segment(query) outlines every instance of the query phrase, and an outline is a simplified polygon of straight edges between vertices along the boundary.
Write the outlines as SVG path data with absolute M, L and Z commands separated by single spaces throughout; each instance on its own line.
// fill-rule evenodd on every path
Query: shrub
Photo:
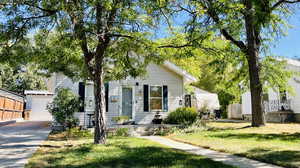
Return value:
M 129 120 L 129 116 L 116 116 L 118 117 L 114 117 L 113 116 L 112 121 L 119 123 L 122 123 L 128 121 Z
M 129 128 L 117 128 L 115 134 L 115 136 L 121 136 L 128 137 L 130 135 L 129 132 Z
M 167 136 L 172 134 L 178 130 L 178 128 L 176 127 L 157 127 L 159 128 L 155 128 L 153 132 L 153 135 L 163 136 Z
M 87 137 L 91 138 L 92 137 L 92 133 L 88 130 L 81 130 L 78 128 L 71 128 L 67 130 L 67 137 L 70 138 L 83 138 Z
M 196 109 L 195 108 L 185 107 L 180 107 L 182 108 L 178 108 L 174 111 L 168 114 L 168 115 L 164 121 L 164 123 L 171 124 L 192 125 L 190 124 L 194 123 L 197 120 L 198 114 Z
M 179 131 L 181 133 L 192 133 L 201 132 L 208 129 L 208 126 L 207 128 L 206 123 L 209 121 L 207 120 L 197 119 L 193 124 Z
M 81 103 L 78 96 L 76 96 L 73 92 L 68 89 L 62 88 L 60 88 L 57 94 L 52 103 L 48 104 L 47 108 L 50 113 L 51 113 L 55 120 L 57 122 L 63 126 L 69 128 L 75 127 L 77 125 L 78 121 L 79 120 L 74 117 L 74 113 L 79 111 L 79 110 Z

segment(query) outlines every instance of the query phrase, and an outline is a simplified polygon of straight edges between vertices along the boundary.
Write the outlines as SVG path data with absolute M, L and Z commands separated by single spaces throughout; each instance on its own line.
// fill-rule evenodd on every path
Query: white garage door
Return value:
M 53 98 L 52 96 L 42 95 L 32 95 L 31 104 L 31 109 L 30 120 L 35 121 L 51 121 L 52 119 L 52 115 L 48 112 L 47 108 L 47 104 L 51 102 Z

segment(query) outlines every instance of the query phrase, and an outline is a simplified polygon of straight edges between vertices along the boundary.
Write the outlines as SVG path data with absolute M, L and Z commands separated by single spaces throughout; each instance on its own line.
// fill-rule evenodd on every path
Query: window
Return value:
M 150 110 L 153 111 L 157 110 L 158 111 L 162 111 L 163 105 L 163 99 L 162 86 L 150 86 Z
M 144 100 L 144 112 L 148 112 L 163 111 L 167 112 L 168 110 L 168 87 L 167 85 L 159 86 L 153 86 L 145 85 L 143 86 L 144 96 L 143 94 Z

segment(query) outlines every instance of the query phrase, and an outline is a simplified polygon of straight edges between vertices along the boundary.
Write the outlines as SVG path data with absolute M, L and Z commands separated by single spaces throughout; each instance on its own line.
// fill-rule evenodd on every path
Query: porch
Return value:
M 280 123 L 293 122 L 297 121 L 295 119 L 295 114 L 292 110 L 291 105 L 291 100 L 289 99 L 285 100 L 274 100 L 264 101 L 263 104 L 263 109 L 266 114 L 266 121 L 271 122 Z M 243 117 L 244 120 L 251 121 L 252 119 L 252 115 L 250 114 L 244 114 Z

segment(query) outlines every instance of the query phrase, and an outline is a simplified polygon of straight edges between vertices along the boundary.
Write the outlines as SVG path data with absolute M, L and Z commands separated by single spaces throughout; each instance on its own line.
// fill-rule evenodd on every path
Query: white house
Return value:
M 179 107 L 183 106 L 184 102 L 184 85 L 196 81 L 196 78 L 180 68 L 169 62 L 165 62 L 163 65 L 150 64 L 147 68 L 147 74 L 145 77 L 131 78 L 127 78 L 126 80 L 110 81 L 106 86 L 107 120 L 108 124 L 112 124 L 112 117 L 124 115 L 130 116 L 131 120 L 138 124 L 142 124 L 151 123 L 154 116 L 157 111 L 161 111 L 161 114 L 164 116 L 170 111 L 174 110 Z M 55 89 L 60 87 L 69 88 L 75 93 L 78 93 L 85 102 L 85 107 L 81 110 L 83 111 L 75 114 L 80 120 L 81 124 L 86 125 L 89 120 L 89 114 L 94 114 L 94 107 L 93 82 L 87 82 L 84 84 L 81 82 L 74 82 L 67 77 L 61 74 L 54 74 L 48 83 L 49 91 L 54 93 Z
M 197 106 L 206 103 L 210 110 L 217 109 L 219 108 L 219 103 L 217 95 L 198 89 L 196 89 L 194 96 L 187 95 L 183 85 L 198 81 L 197 79 L 182 69 L 172 63 L 165 61 L 162 65 L 150 64 L 147 67 L 147 73 L 145 77 L 131 78 L 124 80 L 111 81 L 105 84 L 106 106 L 107 110 L 106 117 L 108 125 L 113 124 L 112 117 L 121 116 L 125 115 L 130 117 L 131 121 L 133 121 L 137 124 L 148 124 L 152 122 L 154 116 L 158 111 L 164 117 L 171 111 L 183 106 L 191 106 L 191 97 L 196 99 Z M 83 100 L 84 106 L 74 115 L 80 119 L 80 125 L 89 125 L 93 114 L 94 114 L 94 87 L 92 82 L 75 82 L 66 76 L 60 73 L 55 73 L 47 81 L 48 93 L 54 93 L 54 97 L 57 88 L 69 88 Z M 53 119 L 49 116 L 49 112 L 45 111 L 46 107 L 45 103 L 37 103 L 31 102 L 32 97 L 40 98 L 43 95 L 39 94 L 33 95 L 32 94 L 27 96 L 30 107 L 36 107 L 34 111 L 40 111 L 40 115 L 43 119 L 47 116 L 49 120 Z M 52 101 L 48 99 L 50 94 L 45 94 L 43 100 Z M 40 93 L 40 92 L 33 91 L 27 93 Z
M 264 109 L 267 114 L 267 118 L 268 118 L 273 121 L 273 120 L 278 121 L 282 121 L 283 118 L 279 118 L 281 117 L 293 119 L 295 121 L 300 121 L 300 76 L 293 76 L 288 82 L 288 84 L 294 88 L 294 90 L 295 94 L 291 94 L 287 92 L 282 92 L 280 93 L 278 89 L 274 88 L 269 90 L 267 94 L 264 94 Z M 250 92 L 247 92 L 242 95 L 242 113 L 244 117 L 247 116 L 251 115 L 251 96 Z M 300 72 L 300 61 L 295 60 L 291 59 L 284 59 L 288 62 L 286 68 L 291 71 Z M 290 116 L 285 116 L 288 115 Z

